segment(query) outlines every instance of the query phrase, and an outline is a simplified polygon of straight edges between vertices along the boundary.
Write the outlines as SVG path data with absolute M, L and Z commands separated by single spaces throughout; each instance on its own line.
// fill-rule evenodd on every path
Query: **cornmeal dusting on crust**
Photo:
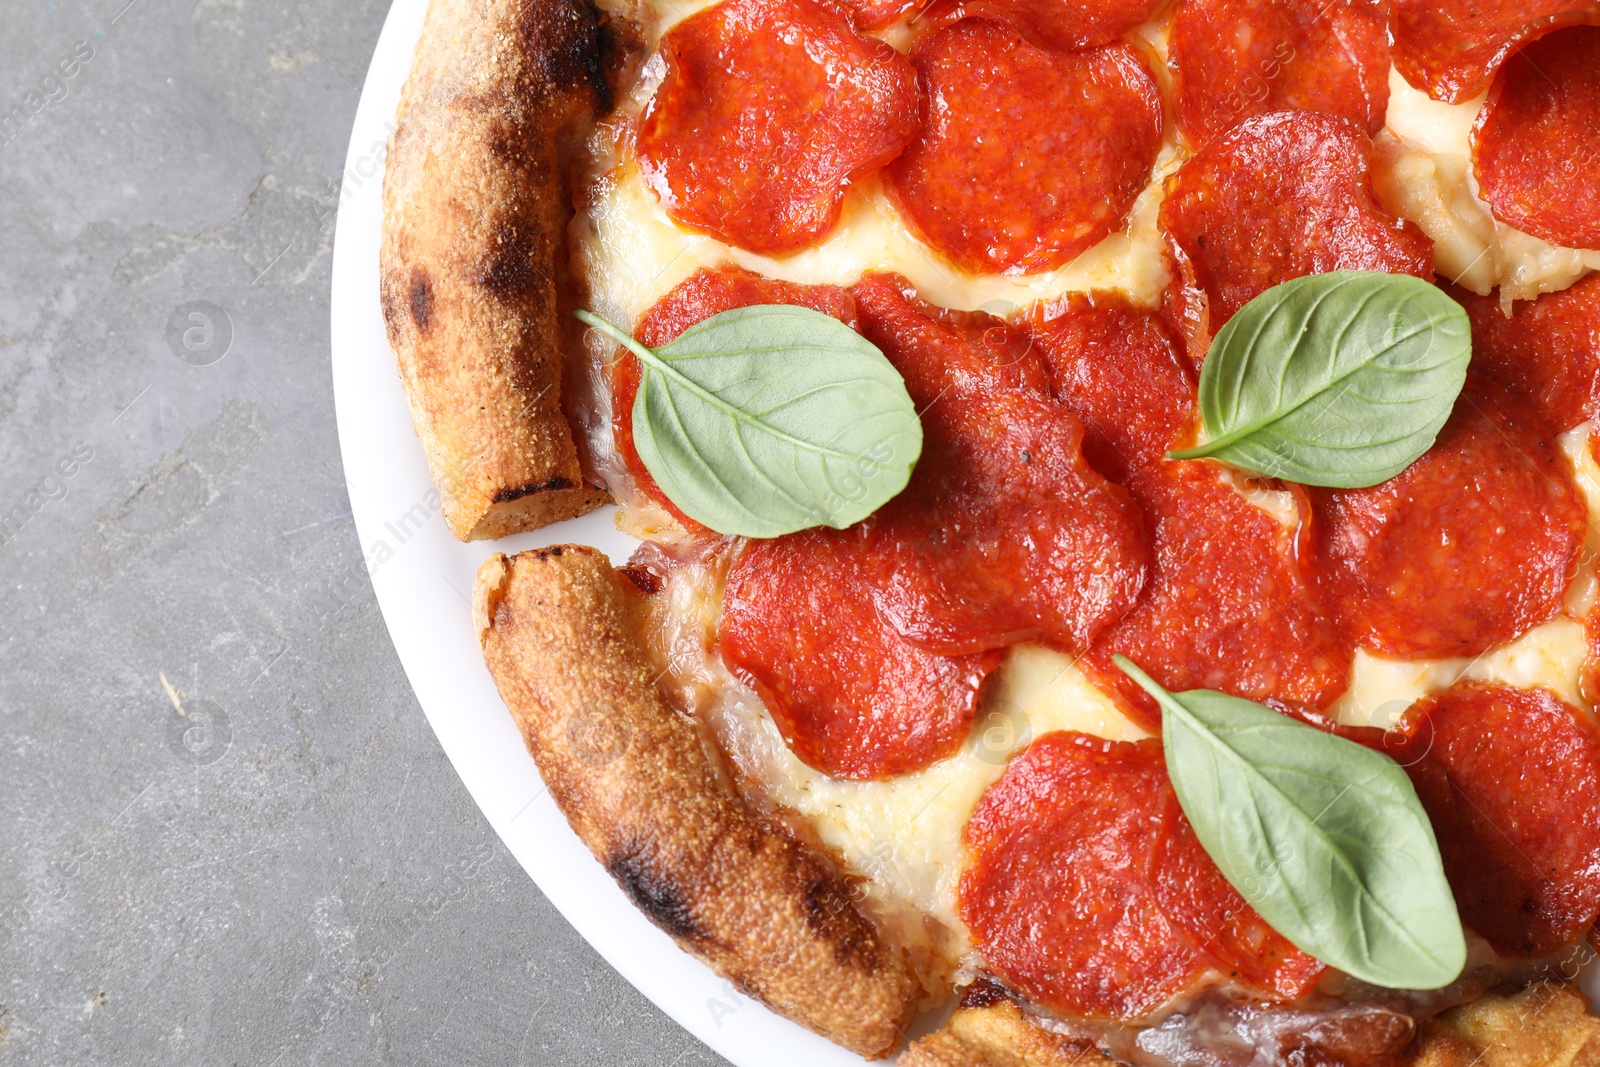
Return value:
M 754 820 L 726 785 L 694 722 L 672 710 L 655 684 L 656 671 L 639 643 L 643 597 L 598 551 L 581 546 L 560 545 L 486 560 L 475 584 L 473 611 L 487 664 L 551 794 L 573 828 L 641 911 L 691 953 L 783 1014 L 866 1056 L 885 1056 L 898 1047 L 923 991 L 904 960 L 857 907 L 855 886 L 833 860 Z

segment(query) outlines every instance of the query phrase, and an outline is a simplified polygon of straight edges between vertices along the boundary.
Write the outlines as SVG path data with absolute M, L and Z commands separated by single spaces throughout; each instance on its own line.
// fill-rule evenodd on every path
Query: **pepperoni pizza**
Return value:
M 392 141 L 385 191 L 382 309 L 449 526 L 464 541 L 537 528 L 615 502 L 617 524 L 642 544 L 623 568 L 577 544 L 492 556 L 480 571 L 472 613 L 487 663 L 554 799 L 641 912 L 743 990 L 849 1049 L 914 1065 L 1531 1065 L 1600 1063 L 1600 1025 L 1571 985 L 1600 911 L 1600 570 L 1600 472 L 1589 434 L 1600 405 L 1600 151 L 1600 0 L 598 0 L 433 0 Z M 1269 907 L 1277 864 L 1240 874 L 1176 769 L 1170 715 L 1196 690 L 1251 701 L 1396 767 L 1465 932 L 1465 961 L 1446 984 L 1363 981 Z M 1349 271 L 1417 278 L 1470 326 L 1471 355 L 1441 406 L 1426 449 L 1376 483 L 1300 484 L 1180 450 L 1219 444 L 1202 379 L 1286 282 Z M 914 468 L 860 521 L 819 520 L 773 536 L 741 535 L 676 489 L 725 458 L 660 449 L 666 358 L 743 311 L 777 308 L 886 361 L 921 437 Z M 753 364 L 755 382 L 827 353 L 776 348 Z M 913 1017 L 955 1001 L 943 1028 L 907 1045 Z M 781 471 L 760 492 L 793 496 Z

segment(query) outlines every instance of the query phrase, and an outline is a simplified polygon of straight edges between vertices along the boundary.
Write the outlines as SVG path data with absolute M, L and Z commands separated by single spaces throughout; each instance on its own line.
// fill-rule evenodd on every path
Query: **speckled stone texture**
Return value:
M 366 580 L 340 469 L 329 373 L 328 302 L 331 243 L 349 129 L 385 0 L 34 0 L 9 0 L 0 18 L 0 826 L 0 1065 L 714 1064 L 722 1062 L 650 1005 L 583 944 L 503 849 L 443 756 L 403 677 Z

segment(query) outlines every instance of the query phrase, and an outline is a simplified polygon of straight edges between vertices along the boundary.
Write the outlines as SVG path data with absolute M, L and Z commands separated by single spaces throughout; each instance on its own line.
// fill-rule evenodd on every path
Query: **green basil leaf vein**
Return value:
M 687 515 L 718 533 L 768 538 L 819 525 L 843 529 L 865 518 L 905 488 L 922 447 L 922 425 L 900 375 L 876 347 L 835 318 L 810 309 L 785 305 L 759 305 L 716 314 L 654 352 L 595 315 L 579 310 L 580 320 L 616 339 L 640 357 L 643 375 L 633 409 L 633 434 L 638 454 L 667 497 Z
M 1116 664 L 1161 704 L 1165 759 L 1177 797 L 1200 842 L 1227 879 L 1271 926 L 1306 953 L 1361 980 L 1389 988 L 1427 990 L 1446 986 L 1461 974 L 1466 960 L 1465 938 L 1429 820 L 1403 768 L 1383 754 L 1299 722 L 1254 702 L 1207 690 L 1169 693 L 1120 655 Z
M 1471 347 L 1469 323 L 1463 308 L 1436 286 L 1415 277 L 1367 271 L 1340 271 L 1298 278 L 1269 289 L 1245 305 L 1219 331 L 1203 364 L 1199 385 L 1199 406 L 1207 443 L 1168 455 L 1176 460 L 1209 456 L 1259 474 L 1312 485 L 1345 488 L 1372 486 L 1399 473 L 1430 448 L 1464 384 Z

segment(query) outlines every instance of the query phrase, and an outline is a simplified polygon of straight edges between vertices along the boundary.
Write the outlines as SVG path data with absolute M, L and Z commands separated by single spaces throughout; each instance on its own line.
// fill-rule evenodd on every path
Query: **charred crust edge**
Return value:
M 563 91 L 577 87 L 586 87 L 593 94 L 593 107 L 597 113 L 608 112 L 612 106 L 612 94 L 605 75 L 603 56 L 606 51 L 606 35 L 602 30 L 602 16 L 591 0 L 561 0 L 551 3 L 525 3 L 517 17 L 517 32 L 522 54 L 528 58 L 531 76 L 538 82 L 528 87 L 534 91 Z
M 420 335 L 426 335 L 431 324 L 434 300 L 431 278 L 425 269 L 418 267 L 413 271 L 409 288 L 409 307 L 413 321 Z
M 976 977 L 962 992 L 959 1004 L 961 1008 L 974 1009 L 983 1008 L 1012 998 L 1008 991 L 998 981 L 986 976 Z
M 499 490 L 493 497 L 494 503 L 507 503 L 537 493 L 550 491 L 567 490 L 577 488 L 577 483 L 560 475 L 541 483 Z
M 683 889 L 642 850 L 618 852 L 606 864 L 606 868 L 632 902 L 656 925 L 673 936 L 691 942 L 702 940 L 705 935 L 695 919 L 692 908 Z

